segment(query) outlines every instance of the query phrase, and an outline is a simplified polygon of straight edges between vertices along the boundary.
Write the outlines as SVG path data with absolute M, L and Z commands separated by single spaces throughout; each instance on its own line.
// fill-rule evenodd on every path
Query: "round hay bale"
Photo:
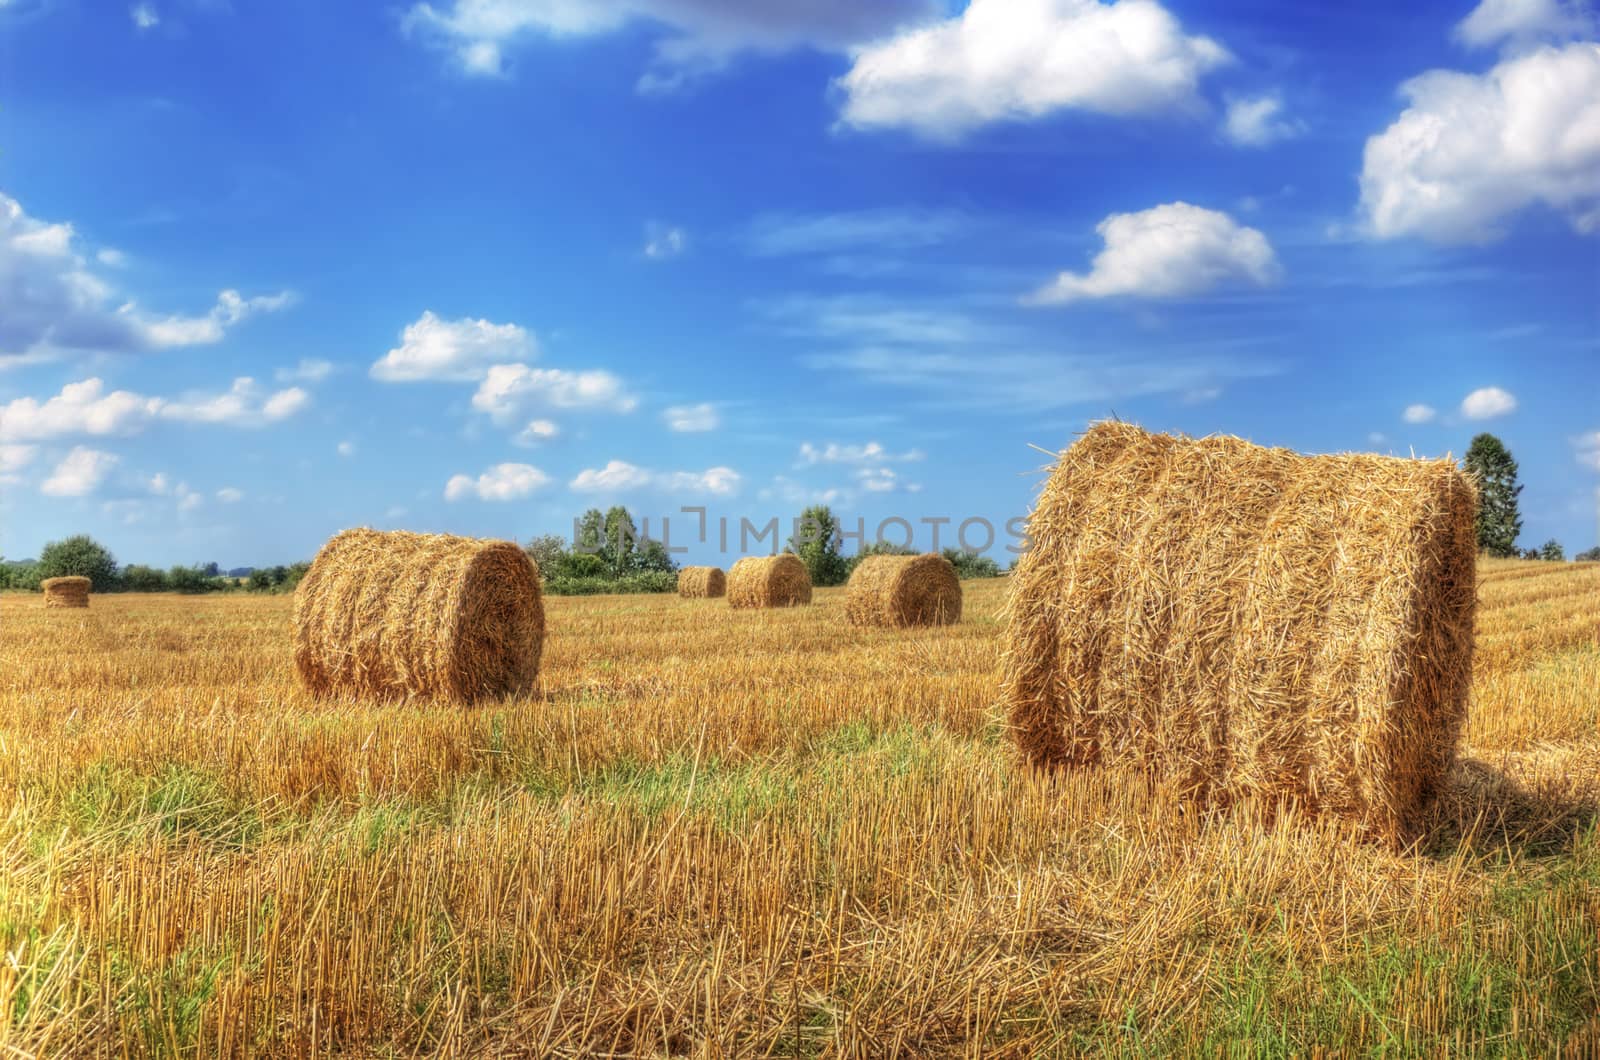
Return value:
M 1100 422 L 1061 456 L 1029 521 L 1030 548 L 1014 575 L 1002 661 L 1004 697 L 1017 745 L 1035 763 L 1080 765 L 1103 762 L 1135 765 L 1187 795 L 1218 804 L 1247 798 L 1355 819 L 1370 833 L 1399 843 L 1413 837 L 1453 758 L 1465 715 L 1473 648 L 1476 489 L 1456 464 L 1358 454 L 1305 456 L 1228 437 L 1190 438 L 1149 434 L 1129 424 Z
M 45 607 L 88 608 L 91 579 L 83 576 L 62 576 L 45 579 L 40 583 Z
M 952 624 L 961 620 L 962 590 L 954 565 L 942 555 L 929 553 L 915 556 L 875 555 L 862 559 L 850 577 L 847 588 L 846 617 L 851 625 L 900 627 Z
M 526 691 L 536 683 L 545 628 L 539 571 L 523 550 L 511 542 L 364 529 L 343 531 L 324 545 L 295 593 L 295 665 L 304 684 L 314 693 L 373 698 L 432 697 L 467 702 L 483 697 Z
M 719 568 L 710 566 L 693 566 L 684 568 L 680 571 L 678 579 L 678 594 L 684 598 L 713 598 L 725 596 L 727 581 L 725 573 Z
M 762 608 L 783 607 L 810 604 L 812 595 L 812 584 L 807 570 L 802 561 L 791 552 L 777 555 L 745 557 L 734 564 L 728 573 L 726 589 L 728 602 L 732 608 Z

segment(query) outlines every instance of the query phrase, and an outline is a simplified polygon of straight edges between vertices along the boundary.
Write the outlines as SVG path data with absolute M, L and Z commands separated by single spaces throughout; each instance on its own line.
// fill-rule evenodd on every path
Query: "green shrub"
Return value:
M 134 564 L 123 569 L 122 576 L 123 587 L 128 591 L 137 592 L 162 592 L 170 588 L 166 572 L 144 565 Z
M 119 587 L 116 561 L 110 552 L 87 535 L 75 535 L 65 539 L 46 544 L 40 554 L 37 565 L 40 579 L 68 576 L 81 576 L 90 578 L 92 592 L 112 592 Z
M 666 593 L 675 592 L 677 587 L 677 572 L 637 572 L 613 578 L 605 576 L 577 577 L 562 575 L 546 580 L 544 590 L 547 594 L 560 596 L 577 595 Z

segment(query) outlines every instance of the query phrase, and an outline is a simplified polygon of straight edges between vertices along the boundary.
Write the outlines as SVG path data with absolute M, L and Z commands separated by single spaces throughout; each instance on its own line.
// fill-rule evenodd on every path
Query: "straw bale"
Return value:
M 733 565 L 727 576 L 727 598 L 732 608 L 762 608 L 794 606 L 811 603 L 812 586 L 808 571 L 802 561 L 792 553 L 784 553 L 774 556 L 755 556 L 742 558 Z
M 1248 797 L 1272 808 L 1289 805 L 1355 819 L 1370 833 L 1399 843 L 1412 837 L 1452 761 L 1465 716 L 1473 646 L 1476 490 L 1456 464 L 1359 454 L 1305 456 L 1224 436 L 1199 439 L 1146 433 L 1130 424 L 1098 423 L 1059 458 L 1029 522 L 1030 546 L 1014 577 L 1003 655 L 1003 696 L 1019 748 L 1036 764 L 1134 764 L 1186 796 L 1219 805 Z
M 511 542 L 364 529 L 345 530 L 326 543 L 297 589 L 295 604 L 295 661 L 301 680 L 314 693 L 385 699 L 416 696 L 465 701 L 528 690 L 536 681 L 545 631 L 539 570 L 523 550 Z
M 712 598 L 725 596 L 727 581 L 725 573 L 719 567 L 705 566 L 692 566 L 684 568 L 679 572 L 678 583 L 678 591 L 681 598 Z
M 40 583 L 45 607 L 84 608 L 89 607 L 90 579 L 82 576 L 62 576 L 45 579 Z
M 935 553 L 912 556 L 876 555 L 863 558 L 853 572 L 847 585 L 846 616 L 851 625 L 900 627 L 952 624 L 961 620 L 962 591 L 956 570 L 948 559 Z

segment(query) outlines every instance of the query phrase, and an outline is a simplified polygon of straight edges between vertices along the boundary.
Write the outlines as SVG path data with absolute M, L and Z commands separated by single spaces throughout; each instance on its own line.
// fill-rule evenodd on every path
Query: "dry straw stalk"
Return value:
M 86 576 L 62 576 L 45 579 L 40 583 L 45 607 L 88 608 L 91 580 Z
M 1227 437 L 1196 439 L 1147 433 L 1129 424 L 1097 423 L 1059 459 L 1029 522 L 1030 547 L 1016 573 L 1003 658 L 1003 692 L 1018 745 L 1035 763 L 1132 763 L 1186 794 L 1221 804 L 1246 797 L 1351 817 L 1373 834 L 1398 842 L 1413 836 L 1452 759 L 1465 716 L 1473 647 L 1476 491 L 1455 463 L 1363 455 L 1304 456 Z
M 511 542 L 355 528 L 335 536 L 323 548 L 297 590 L 295 604 L 295 662 L 302 681 L 314 692 L 384 699 L 418 696 L 464 701 L 527 690 L 537 679 L 544 633 L 543 603 L 538 570 L 524 551 Z
M 725 596 L 728 578 L 720 568 L 711 566 L 692 566 L 681 569 L 678 579 L 678 593 L 681 598 L 713 598 Z
M 962 590 L 954 565 L 941 555 L 930 553 L 916 556 L 874 555 L 861 560 L 849 579 L 846 597 L 846 616 L 851 625 L 897 627 L 939 625 L 959 622 L 962 608 Z
M 811 603 L 812 586 L 808 571 L 802 561 L 790 552 L 774 556 L 742 558 L 734 564 L 727 577 L 727 596 L 730 606 L 736 608 L 763 608 L 795 606 Z

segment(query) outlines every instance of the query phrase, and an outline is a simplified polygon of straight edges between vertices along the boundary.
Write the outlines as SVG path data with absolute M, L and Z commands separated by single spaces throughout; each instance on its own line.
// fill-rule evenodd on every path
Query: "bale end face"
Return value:
M 89 607 L 89 596 L 92 583 L 88 577 L 78 576 L 62 576 L 43 580 L 40 584 L 45 607 L 84 608 Z
M 942 625 L 959 622 L 962 608 L 962 590 L 954 565 L 941 555 L 931 553 L 917 556 L 876 555 L 863 559 L 852 573 L 847 587 L 846 616 L 851 625 L 898 627 Z
M 337 694 L 380 699 L 427 697 L 462 701 L 526 691 L 536 683 L 545 629 L 539 572 L 525 552 L 511 542 L 359 529 L 338 534 L 324 546 L 297 590 L 295 604 L 295 657 L 300 680 L 315 694 Z
M 790 552 L 773 556 L 756 556 L 743 558 L 734 564 L 727 575 L 727 597 L 730 607 L 742 609 L 786 607 L 810 604 L 812 597 L 812 583 L 804 563 Z
M 1475 610 L 1474 487 L 1455 464 L 1357 454 L 1306 456 L 1223 437 L 1199 439 L 1148 434 L 1130 424 L 1098 423 L 1062 455 L 1029 521 L 1030 544 L 1014 578 L 1002 658 L 1003 693 L 1018 746 L 1033 762 L 1049 765 L 1123 764 L 1139 769 L 1202 801 L 1289 804 L 1356 820 L 1370 833 L 1399 843 L 1411 838 L 1451 762 L 1465 716 Z
M 717 598 L 725 595 L 727 579 L 721 568 L 706 566 L 685 567 L 680 571 L 678 579 L 678 591 L 681 598 Z

